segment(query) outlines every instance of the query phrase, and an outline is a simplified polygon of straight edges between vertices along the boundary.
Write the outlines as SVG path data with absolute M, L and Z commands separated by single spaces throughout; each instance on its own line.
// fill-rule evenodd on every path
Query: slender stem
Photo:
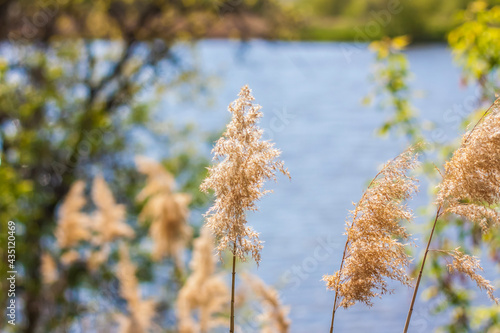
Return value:
M 407 333 L 409 326 L 411 318 L 416 297 L 422 276 L 423 271 L 426 260 L 429 250 L 429 249 L 435 229 L 441 210 L 441 206 L 439 206 L 436 215 L 431 232 L 429 238 L 424 255 L 415 287 L 411 302 L 409 311 L 407 317 L 404 330 L 404 333 Z
M 335 297 L 335 300 L 333 308 L 332 317 L 330 331 L 330 333 L 333 333 L 333 327 L 335 315 L 336 309 L 336 305 L 337 297 Z
M 336 311 L 337 307 L 338 295 L 338 285 L 336 286 L 335 295 L 333 308 L 332 317 L 330 331 L 330 333 L 333 333 L 334 321 Z M 341 262 L 339 272 L 343 271 L 342 270 L 345 259 L 347 249 L 349 240 L 349 238 L 346 242 L 343 253 L 342 261 Z
M 235 289 L 235 276 L 236 256 L 236 241 L 234 244 L 233 256 L 232 269 L 232 276 L 231 297 L 231 308 L 230 327 L 230 333 L 234 333 L 234 309 Z
M 465 140 L 464 139 L 464 143 L 467 142 L 470 137 L 472 133 L 478 125 L 486 116 L 493 107 L 494 106 L 495 106 L 497 100 L 495 100 L 491 106 L 485 111 L 481 117 L 476 123 L 469 133 L 469 134 Z

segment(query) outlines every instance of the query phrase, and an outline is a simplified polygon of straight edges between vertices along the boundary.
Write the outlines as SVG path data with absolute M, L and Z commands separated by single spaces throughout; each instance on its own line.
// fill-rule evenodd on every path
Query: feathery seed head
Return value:
M 144 300 L 142 299 L 138 281 L 136 275 L 136 266 L 131 262 L 128 247 L 124 244 L 120 244 L 120 260 L 117 267 L 117 276 L 120 283 L 120 294 L 127 302 L 128 308 L 130 315 L 126 317 L 122 316 L 120 319 L 120 333 L 146 333 L 149 329 L 155 313 L 155 304 L 154 300 Z
M 472 130 L 463 135 L 461 147 L 455 151 L 450 161 L 445 164 L 445 172 L 443 180 L 439 186 L 437 204 L 444 206 L 445 212 L 453 213 L 468 219 L 480 225 L 485 232 L 489 227 L 500 225 L 500 213 L 494 208 L 500 204 L 500 137 L 499 133 L 500 125 L 500 99 L 498 98 L 488 111 Z
M 61 255 L 60 260 L 62 264 L 68 266 L 80 259 L 80 254 L 75 250 L 73 249 L 66 252 Z
M 179 331 L 183 333 L 208 332 L 210 328 L 221 325 L 227 325 L 227 323 L 217 319 L 215 315 L 221 312 L 227 301 L 229 293 L 227 286 L 221 276 L 215 274 L 216 263 L 214 255 L 214 249 L 213 245 L 214 241 L 211 231 L 207 228 L 203 226 L 200 237 L 194 240 L 194 246 L 193 255 L 190 265 L 193 271 L 180 291 L 177 302 L 177 312 Z M 199 323 L 196 323 L 192 316 L 192 312 L 199 308 Z
M 265 284 L 261 279 L 256 276 L 248 274 L 244 274 L 243 277 L 246 286 L 250 286 L 254 294 L 256 295 L 265 311 L 259 318 L 263 325 L 262 333 L 271 333 L 275 332 L 282 333 L 289 333 L 291 321 L 288 317 L 289 311 L 289 307 L 283 305 L 277 290 L 272 287 Z
M 41 259 L 41 266 L 40 270 L 42 278 L 43 283 L 47 285 L 51 285 L 59 279 L 59 274 L 57 269 L 57 265 L 54 259 L 49 253 L 46 252 L 42 254 Z
M 135 234 L 133 229 L 125 222 L 126 212 L 125 206 L 121 204 L 117 204 L 111 191 L 106 182 L 102 176 L 97 176 L 94 180 L 92 188 L 92 199 L 97 208 L 93 218 L 93 227 L 97 235 L 94 241 L 97 245 L 102 245 L 112 241 L 120 237 L 132 238 Z
M 153 259 L 159 260 L 166 256 L 173 257 L 181 268 L 182 256 L 182 252 L 192 237 L 192 229 L 188 223 L 189 211 L 188 207 L 191 201 L 191 195 L 184 193 L 173 193 L 174 177 L 159 163 L 145 157 L 137 156 L 136 161 L 137 167 L 140 172 L 147 175 L 146 185 L 137 196 L 137 201 L 142 201 L 147 200 L 139 216 L 139 221 L 144 222 L 151 219 L 150 235 L 154 242 Z
M 491 283 L 479 274 L 478 271 L 484 271 L 480 264 L 480 260 L 476 257 L 467 255 L 460 251 L 460 248 L 457 248 L 452 251 L 441 251 L 449 254 L 453 259 L 453 263 L 446 265 L 451 273 L 456 272 L 461 273 L 469 277 L 472 281 L 476 282 L 477 286 L 482 290 L 486 291 L 491 300 L 498 304 L 499 300 L 494 295 L 495 290 Z
M 418 189 L 415 178 L 408 176 L 408 172 L 417 166 L 417 155 L 414 148 L 410 148 L 393 160 L 388 162 L 374 179 L 353 210 L 347 222 L 347 240 L 342 268 L 333 275 L 327 275 L 322 278 L 326 283 L 328 288 L 336 291 L 340 300 L 340 305 L 346 308 L 358 302 L 371 306 L 371 298 L 391 292 L 385 279 L 397 280 L 405 285 L 410 285 L 411 280 L 404 269 L 409 266 L 410 260 L 405 250 L 405 241 L 410 237 L 405 228 L 399 224 L 402 220 L 411 221 L 413 217 L 411 212 L 405 203 Z
M 260 263 L 260 252 L 263 246 L 256 232 L 250 227 L 246 226 L 246 212 L 258 210 L 255 202 L 268 192 L 263 189 L 265 180 L 276 180 L 275 172 L 280 172 L 290 177 L 282 161 L 278 160 L 281 153 L 271 142 L 262 140 L 263 131 L 257 125 L 258 121 L 262 116 L 261 107 L 252 103 L 254 99 L 248 86 L 244 86 L 239 93 L 239 98 L 229 105 L 228 110 L 232 113 L 232 118 L 223 135 L 217 142 L 213 150 L 214 158 L 218 163 L 208 169 L 209 175 L 201 186 L 201 190 L 207 193 L 209 189 L 214 190 L 216 198 L 214 205 L 210 208 L 205 216 L 207 225 L 214 233 L 218 242 L 218 253 L 228 248 L 243 261 L 250 252 L 255 262 Z
M 58 224 L 55 233 L 59 248 L 63 249 L 73 247 L 79 242 L 82 241 L 89 240 L 91 235 L 89 229 L 90 223 L 90 219 L 88 215 L 81 212 L 86 203 L 86 200 L 84 195 L 85 185 L 84 181 L 76 181 L 71 187 L 69 192 L 59 210 Z

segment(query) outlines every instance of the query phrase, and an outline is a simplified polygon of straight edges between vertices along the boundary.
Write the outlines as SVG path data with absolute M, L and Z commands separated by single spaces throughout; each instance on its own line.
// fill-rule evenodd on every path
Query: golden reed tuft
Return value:
M 454 153 L 450 161 L 445 164 L 445 172 L 441 183 L 438 188 L 437 204 L 442 207 L 443 213 L 452 213 L 478 224 L 482 228 L 483 232 L 487 232 L 489 228 L 500 226 L 500 215 L 497 210 L 500 200 L 500 99 L 497 99 L 473 128 L 463 135 L 461 146 Z M 493 296 L 494 287 L 476 272 L 483 270 L 477 258 L 466 255 L 457 248 L 453 251 L 444 251 L 453 258 L 453 263 L 447 266 L 451 272 L 458 272 L 466 275 L 477 284 L 480 289 L 486 290 L 490 298 L 498 304 L 498 299 Z
M 404 333 L 408 331 L 419 286 L 431 242 L 439 217 L 444 214 L 452 213 L 476 223 L 482 228 L 483 232 L 487 232 L 489 228 L 500 224 L 500 216 L 496 210 L 500 202 L 500 116 L 499 112 L 500 104 L 500 99 L 497 99 L 470 131 L 463 135 L 461 145 L 454 153 L 450 161 L 445 164 L 445 170 L 442 182 L 438 186 L 438 193 L 436 203 L 438 207 L 432 230 L 429 237 L 405 324 Z M 451 273 L 456 272 L 464 274 L 476 282 L 479 288 L 486 290 L 490 298 L 498 303 L 497 299 L 493 296 L 494 289 L 490 282 L 477 273 L 482 270 L 478 258 L 469 256 L 456 249 L 452 251 L 440 250 L 433 250 L 452 256 L 453 262 L 447 266 Z
M 359 302 L 372 306 L 371 298 L 391 292 L 385 279 L 397 280 L 405 285 L 410 285 L 411 280 L 405 271 L 411 261 L 405 250 L 406 243 L 402 243 L 410 236 L 400 223 L 404 220 L 410 222 L 413 218 L 412 213 L 404 203 L 417 191 L 416 179 L 408 176 L 408 172 L 417 166 L 417 156 L 414 148 L 410 148 L 391 161 L 388 162 L 373 180 L 359 202 L 355 206 L 347 222 L 347 240 L 340 269 L 333 275 L 326 275 L 322 278 L 326 283 L 328 288 L 336 291 L 334 311 L 340 306 L 347 308 Z
M 489 111 L 474 128 L 463 136 L 461 147 L 455 151 L 451 160 L 445 164 L 445 173 L 442 182 L 439 186 L 437 204 L 442 206 L 445 212 L 453 213 L 479 224 L 485 232 L 490 226 L 500 226 L 500 215 L 494 208 L 500 204 L 500 110 L 500 99 L 495 101 Z
M 65 265 L 69 265 L 80 259 L 85 260 L 90 270 L 94 271 L 106 261 L 111 251 L 110 243 L 122 237 L 131 238 L 135 235 L 134 230 L 125 222 L 126 214 L 125 205 L 117 204 L 109 187 L 102 176 L 97 176 L 94 180 L 91 194 L 96 210 L 90 215 L 81 212 L 87 202 L 84 195 L 85 185 L 84 181 L 76 181 L 71 187 L 59 211 L 59 217 L 55 235 L 60 249 L 67 250 L 61 256 L 60 261 Z M 76 248 L 81 241 L 88 241 L 95 247 L 82 256 Z
M 124 204 L 117 204 L 110 188 L 102 176 L 98 176 L 94 178 L 91 192 L 92 200 L 97 209 L 92 215 L 92 229 L 93 233 L 92 240 L 93 245 L 99 247 L 90 252 L 87 259 L 87 266 L 92 271 L 96 270 L 107 261 L 111 250 L 110 246 L 111 242 L 115 241 L 121 238 L 133 238 L 135 235 L 133 228 L 126 223 L 126 209 Z
M 441 251 L 451 256 L 453 259 L 452 263 L 448 264 L 447 267 L 451 274 L 452 273 L 457 272 L 465 275 L 475 282 L 480 289 L 486 291 L 491 300 L 498 304 L 499 300 L 495 298 L 494 293 L 495 289 L 490 282 L 477 273 L 479 271 L 483 271 L 483 268 L 481 267 L 479 258 L 472 256 L 467 255 L 460 251 L 458 247 L 452 251 Z
M 94 213 L 92 226 L 95 233 L 93 244 L 100 245 L 106 244 L 121 237 L 132 238 L 135 234 L 134 230 L 125 222 L 126 214 L 126 210 L 124 204 L 117 204 L 113 195 L 108 185 L 102 176 L 98 176 L 94 178 L 92 189 L 92 199 L 97 209 Z
M 246 211 L 257 211 L 255 202 L 268 192 L 263 189 L 264 182 L 269 179 L 276 180 L 275 173 L 279 171 L 290 178 L 290 176 L 282 161 L 277 160 L 281 153 L 271 142 L 262 140 L 263 131 L 257 125 L 258 120 L 262 117 L 261 106 L 252 103 L 254 99 L 248 86 L 244 86 L 239 93 L 239 98 L 229 105 L 228 110 L 233 115 L 223 135 L 217 142 L 212 152 L 215 160 L 220 162 L 209 168 L 209 175 L 201 185 L 201 190 L 207 193 L 209 189 L 214 190 L 216 198 L 214 205 L 209 209 L 206 215 L 206 224 L 213 232 L 218 242 L 217 249 L 219 253 L 226 249 L 230 249 L 240 260 L 244 261 L 246 255 L 250 253 L 256 262 L 260 262 L 260 252 L 263 247 L 257 233 L 250 227 L 246 226 Z
M 80 180 L 75 182 L 71 187 L 63 202 L 59 210 L 58 222 L 55 234 L 59 248 L 63 249 L 73 247 L 81 241 L 89 240 L 91 236 L 89 228 L 91 222 L 90 217 L 86 214 L 81 212 L 82 208 L 86 205 L 86 201 L 84 193 L 86 183 Z
M 262 116 L 261 107 L 253 103 L 254 99 L 248 86 L 243 86 L 240 91 L 238 99 L 229 105 L 228 110 L 231 114 L 231 120 L 222 136 L 217 142 L 213 150 L 214 158 L 219 163 L 207 169 L 209 174 L 200 187 L 202 191 L 207 192 L 211 189 L 215 192 L 216 199 L 214 205 L 206 212 L 206 226 L 212 230 L 218 243 L 217 249 L 219 254 L 228 248 L 232 253 L 232 270 L 230 327 L 229 332 L 234 333 L 235 274 L 236 258 L 244 261 L 249 253 L 258 265 L 261 259 L 260 253 L 263 246 L 257 232 L 247 225 L 246 212 L 257 210 L 256 201 L 269 192 L 263 189 L 265 180 L 276 180 L 276 173 L 280 172 L 291 178 L 282 161 L 278 159 L 281 153 L 271 142 L 262 140 L 263 130 L 258 127 L 258 121 Z
M 213 237 L 210 230 L 203 226 L 200 237 L 194 239 L 194 248 L 193 255 L 190 265 L 192 272 L 179 293 L 176 306 L 177 310 L 178 324 L 179 333 L 194 333 L 198 332 L 205 333 L 215 326 L 223 325 L 227 327 L 228 322 L 215 316 L 223 311 L 223 307 L 227 302 L 229 292 L 223 279 L 220 275 L 215 274 L 216 263 L 214 254 Z M 198 309 L 199 311 L 199 322 L 197 323 L 191 314 Z
M 142 156 L 137 156 L 135 160 L 138 170 L 143 174 L 147 175 L 146 185 L 137 196 L 136 200 L 140 202 L 145 201 L 146 202 L 139 216 L 139 221 L 144 223 L 147 220 L 152 220 L 149 233 L 154 242 L 154 246 L 152 256 L 154 260 L 160 260 L 166 256 L 174 258 L 178 267 L 182 267 L 182 252 L 192 237 L 192 229 L 188 223 L 189 210 L 188 207 L 192 197 L 189 194 L 173 192 L 174 185 L 174 178 L 160 163 Z
M 265 284 L 261 279 L 254 275 L 244 274 L 243 277 L 246 286 L 250 287 L 252 291 L 259 300 L 265 310 L 259 318 L 262 325 L 261 333 L 289 333 L 291 322 L 288 316 L 290 310 L 289 307 L 283 305 L 277 290 Z
M 79 252 L 73 249 L 70 250 L 66 252 L 61 255 L 60 260 L 63 265 L 70 265 L 80 259 L 80 255 Z
M 128 316 L 121 315 L 118 317 L 120 325 L 119 333 L 147 333 L 152 324 L 152 319 L 155 314 L 155 304 L 154 300 L 144 300 L 142 299 L 138 281 L 136 275 L 136 266 L 131 262 L 128 247 L 124 244 L 120 244 L 120 259 L 117 266 L 116 274 L 120 284 L 120 294 L 122 298 L 126 300 L 128 306 L 129 314 Z
M 58 269 L 57 268 L 57 264 L 54 259 L 49 253 L 45 252 L 44 252 L 41 257 L 41 262 L 40 271 L 42 279 L 43 284 L 50 285 L 57 281 L 58 281 L 59 277 Z

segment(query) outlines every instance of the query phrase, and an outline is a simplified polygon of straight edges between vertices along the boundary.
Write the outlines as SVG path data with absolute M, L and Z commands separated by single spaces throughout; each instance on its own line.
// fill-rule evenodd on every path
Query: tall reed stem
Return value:
M 335 291 L 335 295 L 333 308 L 331 324 L 330 331 L 330 333 L 333 333 L 334 322 L 335 314 L 337 308 L 338 294 L 338 285 Z M 347 241 L 344 248 L 343 255 L 339 271 L 341 272 L 342 270 L 345 259 L 347 247 L 348 245 L 348 241 Z
M 235 276 L 236 256 L 236 243 L 235 241 L 233 253 L 232 272 L 232 276 L 231 297 L 231 308 L 230 327 L 230 333 L 234 333 L 234 314 L 235 284 Z
M 441 206 L 439 206 L 436 215 L 431 232 L 429 238 L 424 255 L 415 287 L 411 302 L 409 311 L 407 317 L 404 330 L 404 333 L 407 333 L 409 326 L 411 318 L 416 297 L 422 276 L 423 271 L 426 260 L 429 250 L 429 249 L 435 229 L 439 216 L 440 216 Z

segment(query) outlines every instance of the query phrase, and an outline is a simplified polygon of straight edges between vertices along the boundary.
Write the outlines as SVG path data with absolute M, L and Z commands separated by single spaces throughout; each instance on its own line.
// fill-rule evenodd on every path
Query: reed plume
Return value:
M 491 283 L 479 274 L 478 275 L 478 271 L 483 271 L 483 268 L 481 267 L 479 258 L 472 256 L 467 255 L 462 252 L 457 248 L 452 251 L 443 251 L 454 259 L 451 263 L 446 266 L 451 273 L 457 272 L 465 275 L 477 284 L 478 288 L 486 291 L 488 295 L 491 300 L 498 304 L 499 300 L 493 295 L 495 290 Z
M 139 216 L 139 221 L 144 222 L 147 220 L 152 220 L 149 233 L 154 243 L 154 247 L 152 256 L 154 260 L 159 260 L 166 256 L 174 258 L 178 267 L 182 267 L 182 252 L 192 237 L 192 229 L 188 223 L 189 210 L 188 207 L 191 200 L 191 195 L 184 193 L 173 193 L 174 178 L 160 163 L 142 156 L 138 156 L 135 160 L 139 171 L 147 176 L 146 185 L 135 198 L 141 202 L 147 200 Z
M 491 227 L 497 227 L 500 223 L 500 216 L 496 208 L 500 203 L 500 116 L 499 112 L 500 104 L 500 99 L 497 99 L 483 115 L 470 131 L 463 135 L 461 145 L 453 154 L 452 158 L 444 166 L 445 170 L 442 181 L 438 186 L 438 193 L 436 203 L 438 207 L 432 230 L 429 237 L 408 313 L 404 331 L 406 333 L 409 327 L 415 301 L 430 245 L 439 217 L 444 214 L 454 214 L 476 223 L 486 232 Z M 497 301 L 493 294 L 494 289 L 489 282 L 480 276 L 477 272 L 482 270 L 478 260 L 473 257 L 467 256 L 456 249 L 452 251 L 438 251 L 447 253 L 453 257 L 453 263 L 448 266 L 450 271 L 463 273 L 473 280 L 481 289 L 485 289 L 492 300 Z
M 60 258 L 61 263 L 65 265 L 70 265 L 79 259 L 80 259 L 80 255 L 77 250 L 72 249 L 62 254 Z
M 445 173 L 439 188 L 437 204 L 443 207 L 443 213 L 454 213 L 480 225 L 485 232 L 490 226 L 500 226 L 500 213 L 495 209 L 500 203 L 500 147 L 500 116 L 499 112 L 500 100 L 497 100 L 478 124 L 463 136 L 461 147 L 455 151 L 450 161 L 445 164 Z
M 410 148 L 392 160 L 386 163 L 380 172 L 374 178 L 348 218 L 346 230 L 347 240 L 345 246 L 340 268 L 335 274 L 322 277 L 328 289 L 335 290 L 335 295 L 330 332 L 333 332 L 333 327 L 336 310 L 340 307 L 348 308 L 358 302 L 371 306 L 372 298 L 393 292 L 388 288 L 387 279 L 395 280 L 405 285 L 411 285 L 411 280 L 405 271 L 411 260 L 405 251 L 406 241 L 410 236 L 401 224 L 403 220 L 411 222 L 413 218 L 412 213 L 405 203 L 418 189 L 416 179 L 408 175 L 409 171 L 414 169 L 417 164 L 417 156 L 414 148 Z
M 262 305 L 265 311 L 259 318 L 263 325 L 261 333 L 289 333 L 291 321 L 288 317 L 289 307 L 283 305 L 277 290 L 265 284 L 261 279 L 256 276 L 248 274 L 244 274 L 243 277 L 246 285 L 249 286 Z
M 47 285 L 50 285 L 57 281 L 59 277 L 58 268 L 57 270 L 57 265 L 54 259 L 49 253 L 46 252 L 42 254 L 41 259 L 41 266 L 40 271 L 42 278 L 42 282 Z
M 102 245 L 122 237 L 128 238 L 132 238 L 135 234 L 133 229 L 125 222 L 126 212 L 125 206 L 122 204 L 117 204 L 110 189 L 102 176 L 96 176 L 94 180 L 92 188 L 92 199 L 98 210 L 93 215 L 93 228 L 96 234 L 93 242 L 98 245 Z
M 95 271 L 103 264 L 107 261 L 111 252 L 110 242 L 105 244 L 102 244 L 99 249 L 92 251 L 88 256 L 87 260 L 86 261 L 88 269 L 93 272 Z
M 214 240 L 210 230 L 205 227 L 201 229 L 201 236 L 194 240 L 194 246 L 193 255 L 190 265 L 192 273 L 189 277 L 179 293 L 176 308 L 177 306 L 178 327 L 180 333 L 207 333 L 212 328 L 221 324 L 227 327 L 227 322 L 219 320 L 215 315 L 220 313 L 227 302 L 227 298 L 229 292 L 224 281 L 220 275 L 215 274 L 216 263 L 213 243 Z M 198 324 L 191 314 L 196 310 L 199 310 Z
M 98 176 L 94 180 L 91 193 L 93 201 L 97 209 L 90 216 L 80 211 L 86 204 L 86 200 L 84 195 L 85 185 L 84 181 L 78 181 L 73 184 L 64 201 L 60 208 L 59 215 L 58 224 L 55 234 L 60 249 L 67 249 L 60 257 L 61 264 L 69 265 L 82 258 L 82 256 L 76 248 L 80 241 L 89 241 L 99 249 L 83 253 L 83 258 L 91 271 L 95 271 L 99 266 L 107 260 L 111 251 L 110 246 L 111 242 L 121 237 L 130 238 L 134 236 L 134 231 L 129 225 L 125 223 L 125 206 L 116 203 L 112 193 L 108 186 L 102 177 Z
M 229 105 L 228 110 L 232 116 L 224 134 L 217 142 L 213 150 L 214 158 L 218 163 L 208 169 L 209 174 L 200 187 L 205 192 L 212 188 L 216 197 L 214 205 L 206 213 L 206 224 L 213 232 L 218 243 L 217 250 L 219 254 L 228 248 L 233 254 L 233 269 L 231 299 L 231 313 L 230 332 L 234 332 L 234 281 L 236 258 L 245 261 L 246 255 L 250 254 L 257 264 L 261 261 L 260 253 L 263 246 L 256 231 L 247 225 L 246 211 L 257 211 L 256 201 L 270 191 L 262 190 L 265 180 L 276 180 L 276 172 L 280 172 L 290 177 L 282 161 L 278 160 L 281 153 L 271 142 L 262 140 L 263 131 L 258 127 L 258 122 L 262 115 L 260 106 L 252 103 L 254 99 L 248 86 L 244 86 L 235 101 Z
M 63 202 L 59 210 L 58 222 L 55 235 L 59 248 L 63 249 L 73 247 L 81 241 L 89 240 L 91 236 L 90 229 L 90 220 L 89 216 L 81 211 L 86 204 L 86 200 L 84 195 L 85 185 L 84 181 L 76 181 L 71 187 Z
M 128 247 L 124 244 L 120 244 L 120 259 L 117 266 L 116 274 L 120 284 L 120 294 L 122 298 L 126 300 L 129 312 L 128 316 L 119 316 L 120 329 L 119 333 L 144 333 L 148 331 L 152 324 L 152 319 L 155 314 L 155 304 L 154 300 L 144 300 L 142 299 L 138 281 L 136 275 L 136 266 L 131 262 Z

